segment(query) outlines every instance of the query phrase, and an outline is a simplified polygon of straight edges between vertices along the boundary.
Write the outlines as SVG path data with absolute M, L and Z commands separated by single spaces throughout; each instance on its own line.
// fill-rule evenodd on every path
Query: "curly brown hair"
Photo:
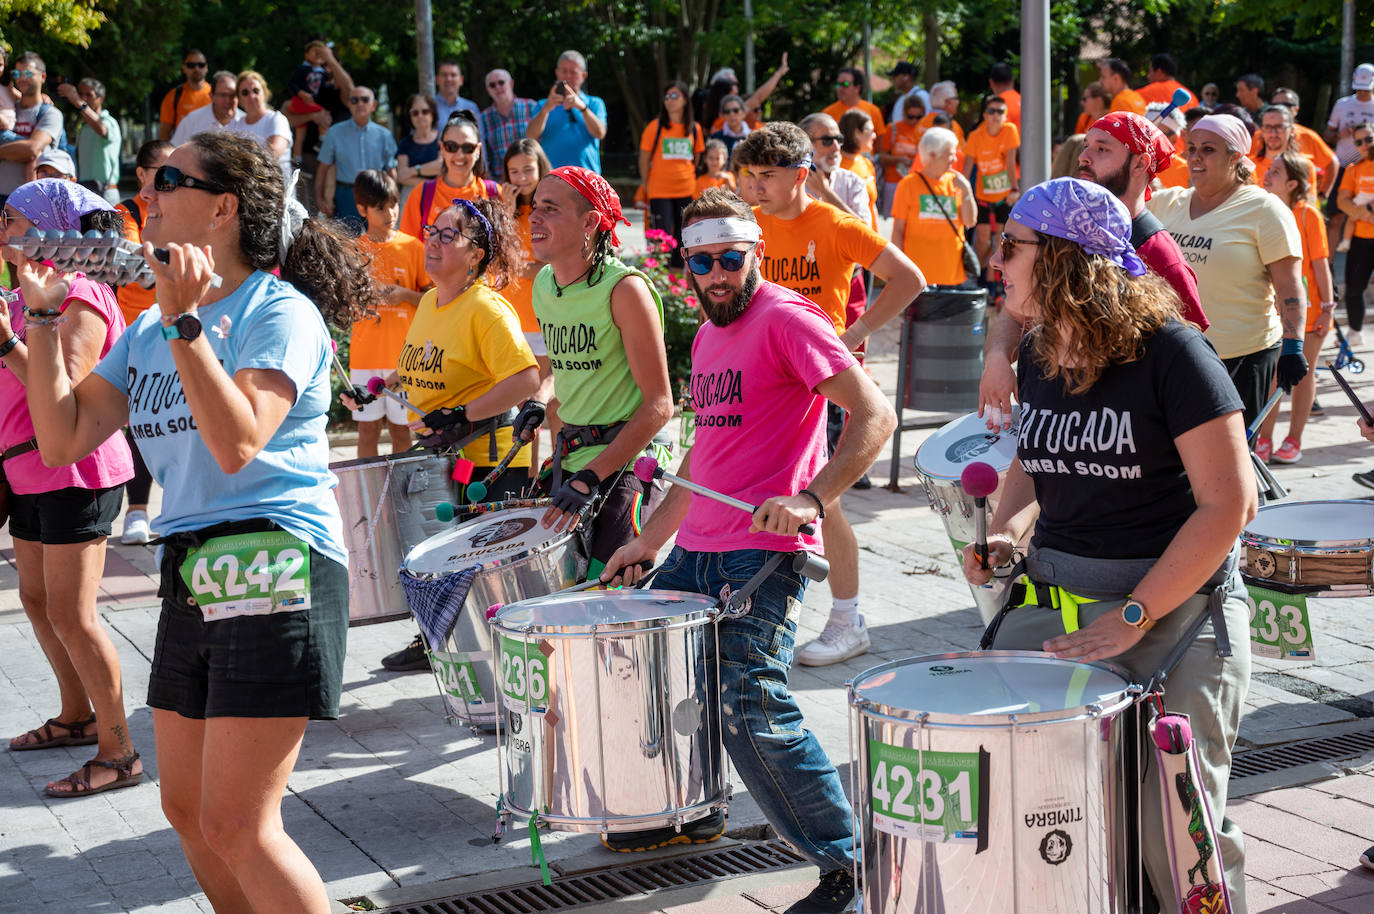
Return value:
M 308 217 L 282 263 L 278 261 L 285 188 L 280 166 L 254 137 L 228 132 L 199 133 L 191 139 L 206 180 L 227 189 L 238 198 L 238 248 L 245 262 L 256 269 L 267 271 L 279 266 L 281 278 L 293 285 L 317 306 L 328 323 L 343 330 L 374 310 L 380 295 L 368 269 L 369 259 L 336 225 Z
M 736 167 L 798 167 L 812 151 L 812 145 L 806 133 L 795 124 L 780 121 L 767 123 L 752 131 L 736 144 L 732 161 Z
M 487 221 L 490 231 L 460 203 L 456 203 L 435 214 L 435 221 L 444 212 L 451 212 L 460 231 L 470 239 L 473 245 L 483 251 L 483 256 L 477 267 L 477 277 L 488 276 L 487 284 L 496 291 L 504 288 L 524 268 L 525 256 L 515 223 L 505 207 L 499 201 L 488 199 L 464 201 L 475 207 Z
M 1110 365 L 1129 363 L 1143 357 L 1146 341 L 1170 320 L 1179 318 L 1180 300 L 1171 286 L 1152 271 L 1135 278 L 1105 257 L 1088 254 L 1075 242 L 1037 232 L 1040 242 L 1032 272 L 1040 315 L 1030 346 L 1036 364 L 1047 378 L 1062 377 L 1070 394 L 1081 395 L 1090 389 Z M 1066 352 L 1072 354 L 1073 365 L 1064 364 Z

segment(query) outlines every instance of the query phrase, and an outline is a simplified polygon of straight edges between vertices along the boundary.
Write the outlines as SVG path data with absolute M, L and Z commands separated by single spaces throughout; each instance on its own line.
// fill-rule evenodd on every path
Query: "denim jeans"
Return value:
M 721 619 L 718 628 L 723 743 L 740 777 L 778 834 L 823 871 L 852 868 L 855 850 L 851 811 L 838 773 L 815 736 L 803 726 L 802 714 L 788 686 L 798 615 L 806 581 L 784 564 L 753 594 L 748 614 L 737 619 Z M 678 590 L 722 597 L 743 587 L 772 553 L 761 549 L 718 553 L 689 552 L 675 546 L 651 585 L 656 589 Z

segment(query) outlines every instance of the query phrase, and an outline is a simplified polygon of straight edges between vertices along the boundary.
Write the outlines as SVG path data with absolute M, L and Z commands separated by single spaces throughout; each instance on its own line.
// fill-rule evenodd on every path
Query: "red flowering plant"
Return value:
M 686 274 L 675 272 L 669 268 L 671 252 L 678 246 L 678 241 L 667 233 L 656 229 L 647 229 L 645 233 L 646 249 L 643 253 L 629 252 L 622 258 L 626 264 L 640 269 L 649 277 L 663 304 L 664 312 L 664 336 L 669 373 L 675 403 L 681 400 L 691 367 L 691 346 L 701 320 L 698 296 Z

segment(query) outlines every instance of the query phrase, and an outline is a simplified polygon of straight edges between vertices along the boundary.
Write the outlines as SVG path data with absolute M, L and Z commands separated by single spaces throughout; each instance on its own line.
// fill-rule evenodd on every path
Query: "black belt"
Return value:
M 38 444 L 35 436 L 22 443 L 5 450 L 0 456 L 0 462 L 7 460 L 38 449 Z
M 627 423 L 623 421 L 604 425 L 563 425 L 555 437 L 553 451 L 552 484 L 551 491 L 556 491 L 561 484 L 563 458 L 584 447 L 596 445 L 606 445 L 615 439 Z

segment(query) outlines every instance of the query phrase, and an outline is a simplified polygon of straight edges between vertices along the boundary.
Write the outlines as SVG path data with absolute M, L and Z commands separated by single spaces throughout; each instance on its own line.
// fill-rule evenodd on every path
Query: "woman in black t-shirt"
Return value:
M 1216 353 L 1196 329 L 1179 321 L 1177 296 L 1162 279 L 1146 272 L 1130 244 L 1130 217 L 1123 204 L 1102 187 L 1065 177 L 1031 188 L 1012 211 L 991 264 L 1003 274 L 1009 310 L 1031 328 L 1021 347 L 1018 395 L 1022 408 L 1017 447 L 988 536 L 990 566 L 1009 564 L 1014 546 L 1032 533 L 1024 570 L 1036 586 L 1029 604 L 1005 609 L 989 630 L 997 649 L 1043 650 L 1061 658 L 1082 661 L 1111 660 L 1144 684 L 1200 617 L 1211 614 L 1168 681 L 1167 709 L 1190 715 L 1202 762 L 1202 778 L 1218 827 L 1218 845 L 1234 905 L 1244 902 L 1243 854 L 1238 827 L 1224 817 L 1230 755 L 1249 678 L 1248 610 L 1232 553 L 1239 533 L 1257 509 L 1257 492 L 1244 438 L 1239 397 Z M 1174 885 L 1161 816 L 1144 815 L 1146 870 L 1165 910 Z M 1143 776 L 1143 810 L 1160 810 L 1159 777 L 1151 772 Z M 991 577 L 966 548 L 965 575 L 979 585 Z M 1205 594 L 1220 588 L 1214 613 Z M 1078 600 L 1077 612 L 1062 609 Z

